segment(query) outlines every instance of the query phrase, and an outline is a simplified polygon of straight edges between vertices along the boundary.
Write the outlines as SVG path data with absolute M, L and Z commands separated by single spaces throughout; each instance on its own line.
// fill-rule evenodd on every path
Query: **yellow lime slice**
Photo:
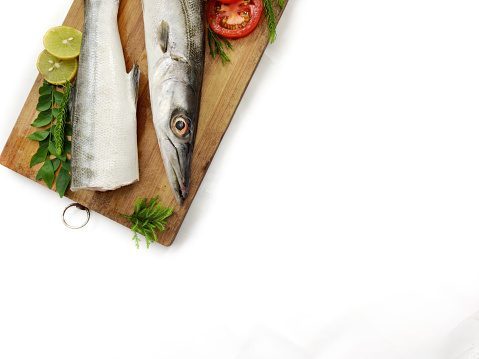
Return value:
M 56 57 L 51 54 L 45 49 L 39 56 L 37 62 L 37 68 L 42 75 L 44 79 L 48 82 L 52 84 L 59 85 L 66 83 L 67 80 L 71 82 L 76 75 L 78 68 L 78 61 L 76 58 L 69 60 L 63 60 Z
M 57 58 L 66 60 L 75 58 L 79 56 L 82 38 L 82 34 L 79 30 L 66 26 L 57 26 L 48 30 L 44 36 L 43 41 L 45 49 Z

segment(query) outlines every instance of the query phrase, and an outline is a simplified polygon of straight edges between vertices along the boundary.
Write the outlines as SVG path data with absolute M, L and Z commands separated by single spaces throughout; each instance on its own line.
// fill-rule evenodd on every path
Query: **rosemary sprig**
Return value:
M 157 202 L 159 196 L 155 196 L 148 201 L 146 198 L 139 198 L 135 203 L 134 211 L 132 215 L 118 214 L 119 215 L 130 220 L 134 234 L 133 238 L 136 242 L 137 249 L 139 246 L 140 238 L 138 237 L 138 233 L 143 235 L 146 240 L 146 244 L 148 249 L 150 244 L 157 241 L 156 230 L 163 232 L 167 224 L 165 219 L 170 216 L 173 212 L 174 207 L 167 208 L 162 206 L 161 202 Z
M 63 102 L 65 94 L 57 90 L 57 86 L 44 81 L 43 85 L 39 89 L 39 98 L 36 108 L 39 113 L 31 126 L 37 128 L 44 128 L 31 134 L 26 138 L 39 142 L 39 146 L 37 151 L 32 157 L 30 161 L 30 167 L 43 163 L 37 173 L 36 180 L 43 180 L 48 187 L 52 188 L 56 176 L 56 190 L 62 198 L 70 181 L 70 159 L 66 157 L 71 151 L 71 141 L 66 137 L 71 135 L 72 130 L 69 122 L 68 113 L 65 115 L 63 137 L 64 149 L 60 154 L 57 148 L 55 137 L 56 129 Z M 57 123 L 54 124 L 56 118 Z
M 208 32 L 208 40 L 210 51 L 211 56 L 215 59 L 217 53 L 221 58 L 224 67 L 225 63 L 231 61 L 229 57 L 226 53 L 225 50 L 229 49 L 234 50 L 234 48 L 230 42 L 227 39 L 220 35 L 215 33 L 208 24 L 207 26 Z M 224 49 L 222 41 L 224 42 L 225 47 Z

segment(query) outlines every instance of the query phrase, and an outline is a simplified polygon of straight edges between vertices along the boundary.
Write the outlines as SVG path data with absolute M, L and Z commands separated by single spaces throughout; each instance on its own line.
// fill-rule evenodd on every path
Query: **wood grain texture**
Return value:
M 137 114 L 138 122 L 137 126 L 140 178 L 139 182 L 113 191 L 103 192 L 82 191 L 74 192 L 67 190 L 65 196 L 121 224 L 130 228 L 129 221 L 117 215 L 117 213 L 132 213 L 134 203 L 138 197 L 151 197 L 158 195 L 163 205 L 176 207 L 174 213 L 168 220 L 167 230 L 158 234 L 158 242 L 168 247 L 172 244 L 234 114 L 252 76 L 268 44 L 267 24 L 264 12 L 257 30 L 244 38 L 232 41 L 235 51 L 229 52 L 232 62 L 223 67 L 221 59 L 213 60 L 209 53 L 209 47 L 206 43 L 205 70 L 196 142 L 192 163 L 189 195 L 183 206 L 178 205 L 170 188 L 163 165 L 152 120 L 149 92 L 147 59 L 145 47 L 141 0 L 123 0 L 120 4 L 118 21 L 127 69 L 129 72 L 134 63 L 138 63 L 141 71 Z M 38 90 L 43 81 L 40 74 L 36 79 L 0 157 L 1 164 L 34 181 L 41 164 L 29 168 L 31 156 L 38 150 L 38 142 L 25 138 L 38 129 L 30 126 L 38 113 L 35 108 L 38 100 Z M 63 24 L 82 30 L 84 21 L 83 0 L 74 0 L 69 12 Z M 283 13 L 275 6 L 277 21 Z M 37 181 L 41 185 L 45 185 L 43 181 Z

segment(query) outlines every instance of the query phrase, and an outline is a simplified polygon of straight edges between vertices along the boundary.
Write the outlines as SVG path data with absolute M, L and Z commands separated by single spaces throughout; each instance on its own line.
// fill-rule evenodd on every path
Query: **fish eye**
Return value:
M 188 134 L 190 130 L 189 121 L 186 119 L 180 116 L 177 117 L 172 120 L 172 129 L 175 134 L 176 135 L 180 137 L 184 137 Z

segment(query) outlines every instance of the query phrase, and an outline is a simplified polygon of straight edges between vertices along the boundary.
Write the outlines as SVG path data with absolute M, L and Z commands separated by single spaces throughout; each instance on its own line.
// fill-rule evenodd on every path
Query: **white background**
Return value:
M 0 244 L 0 358 L 33 358 L 304 359 L 453 358 L 445 347 L 450 344 L 450 330 L 479 308 L 479 121 L 479 3 L 474 0 L 363 0 L 290 0 L 279 25 L 277 42 L 267 48 L 174 244 L 168 248 L 158 245 L 135 247 L 130 230 L 95 213 L 84 230 L 69 230 L 61 223 L 61 212 L 71 201 L 2 166 L 0 170 L 0 216 L 2 226 Z M 0 25 L 1 47 L 0 145 L 3 149 L 37 74 L 35 65 L 46 29 L 61 24 L 72 2 L 63 0 L 4 2 Z

